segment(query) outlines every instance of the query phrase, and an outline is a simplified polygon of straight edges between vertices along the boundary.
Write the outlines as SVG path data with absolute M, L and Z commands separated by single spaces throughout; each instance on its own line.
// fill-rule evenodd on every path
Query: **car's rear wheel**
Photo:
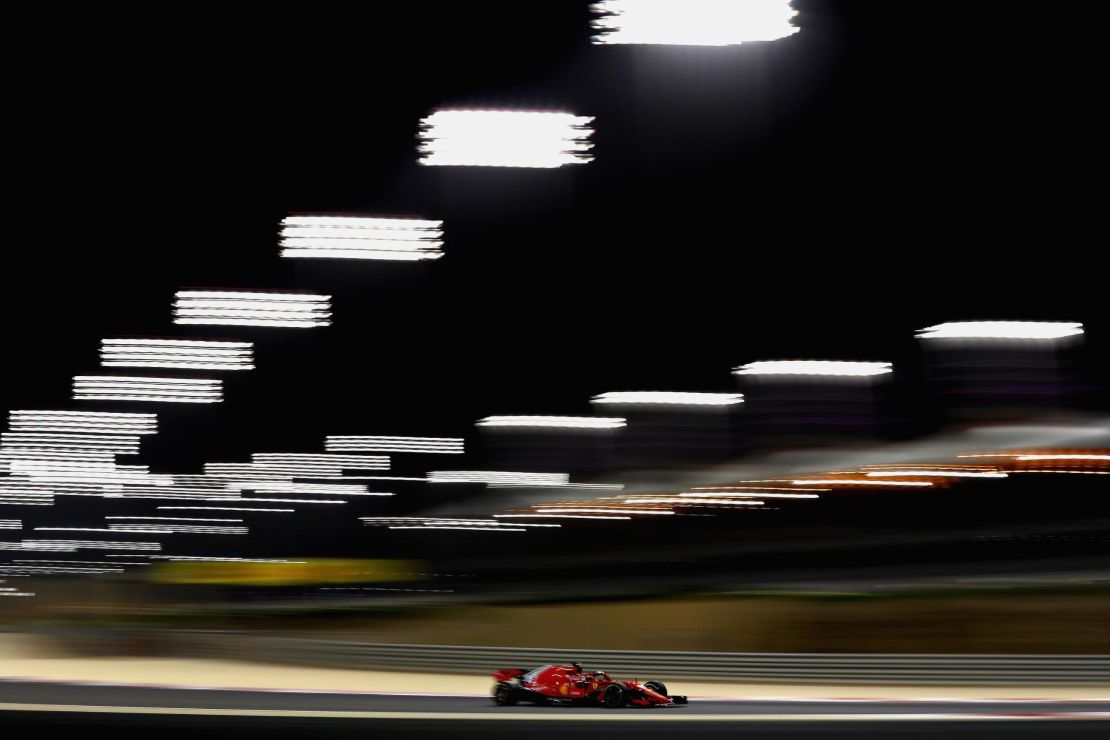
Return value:
M 494 702 L 499 706 L 512 706 L 516 704 L 516 691 L 511 685 L 504 683 L 496 684 L 492 693 Z
M 654 692 L 663 696 L 668 696 L 667 688 L 665 684 L 659 681 L 652 680 L 645 683 L 644 687 Z
M 628 700 L 628 695 L 624 688 L 616 684 L 612 684 L 605 689 L 602 699 L 604 706 L 608 708 L 619 708 L 625 706 Z

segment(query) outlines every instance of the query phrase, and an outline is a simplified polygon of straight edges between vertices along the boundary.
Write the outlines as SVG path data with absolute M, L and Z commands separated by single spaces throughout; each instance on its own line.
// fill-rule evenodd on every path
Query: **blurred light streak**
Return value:
M 22 529 L 22 521 L 17 519 L 0 519 L 0 529 L 15 530 Z
M 366 485 L 346 483 L 313 483 L 266 480 L 230 480 L 225 483 L 229 495 L 237 495 L 242 491 L 252 491 L 258 494 L 270 495 L 281 494 L 313 494 L 355 496 L 394 496 L 392 492 L 370 492 Z M 336 476 L 336 480 L 343 480 L 343 476 Z
M 148 516 L 106 516 L 105 519 L 112 520 L 143 520 L 205 522 L 238 523 L 242 523 L 244 520 L 236 518 L 206 518 L 184 517 Z
M 44 493 L 20 494 L 16 493 L 0 492 L 0 505 L 42 505 L 49 506 L 54 505 L 55 501 L 52 492 Z
M 145 435 L 157 433 L 157 418 L 154 413 L 122 412 L 13 410 L 9 412 L 9 427 L 14 432 L 83 432 Z
M 252 490 L 261 493 L 306 494 L 315 493 L 345 495 L 364 495 L 367 491 L 367 486 L 362 484 L 340 483 L 312 483 L 265 480 L 261 481 L 253 480 L 231 480 L 223 483 L 226 489 L 233 491 Z M 392 495 L 390 494 L 374 493 L 373 495 Z
M 856 479 L 826 479 L 804 480 L 791 481 L 796 485 L 848 485 L 853 486 L 860 485 L 925 487 L 932 486 L 933 482 L 911 481 L 879 481 Z
M 631 516 L 597 516 L 545 513 L 541 514 L 495 514 L 494 517 L 499 518 L 550 518 L 573 519 L 610 520 L 630 520 Z
M 139 367 L 242 371 L 253 369 L 253 343 L 243 341 L 154 339 L 102 339 L 100 353 L 102 367 Z
M 34 559 L 17 559 L 12 560 L 13 563 L 48 563 L 61 565 L 74 564 L 83 565 L 87 564 L 96 565 L 107 565 L 116 568 L 123 564 L 114 562 L 104 561 L 66 560 L 57 560 L 36 558 Z M 143 563 L 134 563 L 140 565 Z
M 66 546 L 48 543 L 47 544 L 29 543 L 25 541 L 21 542 L 12 542 L 0 541 L 0 550 L 11 550 L 31 552 L 77 552 L 76 547 L 71 545 Z
M 576 116 L 568 112 L 553 111 L 438 109 L 420 121 L 419 163 L 425 165 L 483 166 L 551 168 L 592 161 L 590 137 L 593 132 L 589 127 L 592 117 Z
M 382 480 L 399 481 L 430 482 L 427 478 L 423 477 L 399 476 L 358 476 L 344 475 L 341 480 Z M 453 482 L 466 482 L 464 481 L 445 481 L 439 481 L 440 482 L 448 483 Z
M 714 496 L 719 497 L 751 498 L 753 497 L 766 498 L 809 499 L 816 499 L 820 497 L 817 494 L 809 493 L 774 493 L 755 491 L 741 493 L 727 491 L 710 493 L 700 493 L 695 491 L 679 493 L 680 497 Z M 814 489 L 819 490 L 831 491 L 833 489 Z
M 174 305 L 174 322 L 180 324 L 266 326 L 300 328 L 330 325 L 331 309 L 330 296 L 323 295 L 258 291 L 197 291 L 183 290 L 177 292 Z
M 253 497 L 245 497 L 232 500 L 243 502 L 287 503 L 324 504 L 345 504 L 349 502 L 342 500 L 314 499 L 265 498 Z M 212 498 L 211 501 L 223 501 L 228 499 L 216 498 Z
M 305 470 L 319 472 L 329 475 L 340 475 L 343 470 L 389 470 L 390 460 L 389 456 L 373 455 L 348 455 L 329 453 L 255 453 L 251 455 L 252 467 L 277 471 L 288 470 Z
M 916 469 L 958 470 L 985 471 L 990 472 L 996 470 L 994 466 L 987 464 L 970 464 L 946 462 L 942 463 L 902 462 L 895 463 L 879 463 L 863 465 L 862 469 L 887 469 L 911 466 Z
M 866 377 L 892 373 L 892 364 L 887 362 L 839 361 L 813 360 L 782 360 L 780 361 L 759 361 L 746 364 L 733 370 L 733 375 L 805 375 L 839 377 Z
M 64 531 L 87 532 L 111 532 L 116 530 L 108 528 L 93 528 L 71 527 L 35 527 L 33 531 Z M 153 529 L 148 529 L 138 530 L 147 533 L 166 534 L 170 534 L 171 530 L 163 528 Z
M 915 477 L 974 478 L 1004 478 L 1008 477 L 1007 473 L 999 472 L 945 471 L 941 470 L 923 470 L 903 469 L 897 470 L 867 471 L 866 475 L 870 477 L 904 477 L 908 476 Z
M 674 511 L 667 510 L 647 509 L 600 508 L 582 508 L 576 507 L 542 508 L 538 507 L 534 510 L 544 513 L 582 513 L 603 514 L 607 513 L 641 515 L 675 515 Z
M 347 496 L 378 497 L 390 497 L 396 495 L 391 492 L 371 492 L 365 491 L 361 492 L 341 491 L 332 491 L 326 493 L 331 494 Z M 257 494 L 298 493 L 312 494 L 315 493 L 325 493 L 318 491 L 309 491 L 287 490 L 281 489 L 275 490 L 271 490 L 267 488 L 251 488 L 247 489 Z M 248 499 L 244 498 L 243 500 L 264 500 L 254 498 Z
M 562 486 L 569 483 L 569 474 L 555 473 L 542 473 L 491 471 L 428 471 L 427 478 L 430 482 L 475 483 L 498 484 L 504 485 L 513 484 L 525 486 Z
M 16 460 L 8 464 L 12 473 L 27 476 L 30 482 L 48 484 L 55 488 L 58 492 L 63 492 L 59 484 L 77 484 L 76 490 L 87 490 L 93 486 L 102 486 L 109 484 L 136 483 L 159 487 L 173 486 L 173 480 L 166 476 L 150 474 L 145 466 L 120 465 L 95 463 L 76 463 L 64 461 Z
M 790 0 L 600 0 L 589 7 L 597 16 L 590 25 L 600 32 L 592 38 L 593 44 L 652 44 L 710 46 L 738 45 L 746 42 L 775 40 L 795 34 L 801 29 L 790 22 L 798 13 L 790 7 Z
M 492 483 L 488 484 L 490 488 L 504 489 L 517 488 L 557 488 L 620 491 L 625 488 L 624 484 L 607 484 L 570 482 L 557 484 L 543 484 L 516 482 L 502 482 Z
M 110 452 L 116 454 L 139 454 L 140 436 L 135 434 L 125 435 L 77 433 L 5 432 L 0 435 L 0 442 L 5 449 L 16 448 L 42 448 L 59 452 Z
M 288 216 L 282 221 L 281 240 L 281 256 L 293 258 L 329 258 L 409 261 L 437 259 L 442 256 L 443 222 L 408 218 L 317 216 Z
M 225 534 L 234 535 L 245 535 L 249 533 L 249 529 L 244 526 L 211 526 L 179 524 L 152 524 L 147 525 L 133 524 L 110 524 L 108 531 L 154 531 L 141 529 L 141 527 L 157 527 L 162 530 L 171 533 Z
M 375 517 L 359 517 L 367 526 L 378 526 L 408 524 L 420 524 L 426 526 L 461 525 L 476 527 L 481 526 L 493 528 L 507 526 L 493 519 L 476 519 L 470 518 L 403 516 L 379 516 Z M 563 526 L 558 524 L 524 524 L 516 526 L 550 528 L 557 528 Z
M 614 429 L 626 426 L 627 422 L 625 418 L 598 417 L 547 416 L 523 415 L 525 416 L 492 416 L 484 418 L 476 422 L 476 426 L 489 427 L 513 427 L 563 429 Z
M 124 543 L 120 541 L 93 539 L 24 539 L 21 544 L 33 547 L 49 547 L 101 550 L 160 550 L 163 546 L 159 543 Z
M 474 531 L 497 532 L 526 532 L 529 530 L 521 528 L 499 527 L 474 527 L 431 525 L 427 526 L 409 525 L 390 525 L 388 528 L 392 530 L 459 530 Z
M 117 453 L 105 450 L 69 451 L 62 452 L 40 448 L 28 448 L 6 447 L 0 449 L 0 471 L 9 471 L 11 461 L 29 461 L 33 460 L 44 461 L 96 463 L 109 465 L 113 463 Z
M 197 510 L 259 512 L 278 513 L 294 513 L 295 509 L 262 508 L 240 507 L 193 506 L 158 506 L 157 510 Z
M 255 558 L 249 558 L 229 556 L 194 556 L 172 555 L 155 555 L 150 558 L 157 560 L 182 561 L 225 562 L 273 563 L 294 564 L 304 564 L 308 561 L 289 560 L 285 559 Z
M 729 485 L 727 486 L 695 486 L 690 490 L 695 491 L 752 491 L 761 495 L 765 491 L 784 491 L 793 492 L 795 488 L 785 487 L 759 486 L 737 485 Z M 822 489 L 828 491 L 833 489 Z
M 966 321 L 962 322 L 948 322 L 928 327 L 917 332 L 917 337 L 921 339 L 947 339 L 951 338 L 994 339 L 1059 339 L 1084 333 L 1083 324 L 1072 322 L 1002 321 Z
M 460 454 L 464 452 L 464 440 L 460 438 L 377 436 L 344 436 L 328 435 L 325 441 L 325 449 L 330 452 L 354 452 L 358 451 L 375 452 L 404 452 L 438 454 Z
M 1104 454 L 1031 454 L 1017 456 L 1015 460 L 1022 461 L 1064 460 L 1080 460 L 1103 461 L 1110 461 L 1110 455 Z
M 674 497 L 627 498 L 623 502 L 629 504 L 670 504 L 691 505 L 708 504 L 728 506 L 756 506 L 765 504 L 762 500 L 707 498 L 688 497 L 686 498 Z
M 606 392 L 592 398 L 590 402 L 595 404 L 626 405 L 682 405 L 705 406 L 725 406 L 743 403 L 743 395 L 731 393 L 687 392 L 652 391 L 627 391 L 625 392 Z
M 222 381 L 215 379 L 120 376 L 75 376 L 73 380 L 73 400 L 109 400 L 184 403 L 217 403 L 223 400 Z

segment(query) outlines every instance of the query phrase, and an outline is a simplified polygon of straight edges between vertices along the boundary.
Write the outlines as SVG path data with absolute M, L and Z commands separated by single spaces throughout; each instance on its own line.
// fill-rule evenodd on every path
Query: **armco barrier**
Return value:
M 1059 685 L 1110 685 L 1110 656 L 950 654 L 773 654 L 651 651 L 621 651 L 462 646 L 374 644 L 307 639 L 261 633 L 172 633 L 174 654 L 360 669 L 483 674 L 500 667 L 530 668 L 547 663 L 579 661 L 587 668 L 600 668 L 627 677 L 766 683 L 814 684 Z

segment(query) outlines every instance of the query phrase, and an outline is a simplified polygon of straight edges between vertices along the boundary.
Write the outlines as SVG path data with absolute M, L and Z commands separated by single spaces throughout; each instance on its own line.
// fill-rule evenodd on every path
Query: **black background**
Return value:
M 358 12 L 321 5 L 252 11 L 179 4 L 144 11 L 23 9 L 8 30 L 24 47 L 8 70 L 7 235 L 2 297 L 6 320 L 4 404 L 9 408 L 67 408 L 72 375 L 98 371 L 97 342 L 107 336 L 232 336 L 256 340 L 259 369 L 229 379 L 222 406 L 161 409 L 163 433 L 147 447 L 147 460 L 163 471 L 196 472 L 203 460 L 238 460 L 253 451 L 320 451 L 325 434 L 470 434 L 475 418 L 498 413 L 589 413 L 589 396 L 614 389 L 732 390 L 731 367 L 760 358 L 892 359 L 897 365 L 906 434 L 929 427 L 913 330 L 942 321 L 969 318 L 1085 321 L 1092 404 L 1106 366 L 1102 204 L 1105 157 L 1103 23 L 1088 10 L 995 3 L 798 2 L 800 33 L 781 41 L 727 48 L 592 46 L 585 3 L 378 3 Z M 435 106 L 560 108 L 595 117 L 596 162 L 555 171 L 424 167 L 416 163 L 417 122 Z M 277 257 L 276 224 L 289 211 L 419 215 L 446 220 L 446 257 L 430 265 L 283 261 Z M 310 289 L 334 296 L 334 326 L 316 331 L 173 326 L 171 296 L 181 287 Z

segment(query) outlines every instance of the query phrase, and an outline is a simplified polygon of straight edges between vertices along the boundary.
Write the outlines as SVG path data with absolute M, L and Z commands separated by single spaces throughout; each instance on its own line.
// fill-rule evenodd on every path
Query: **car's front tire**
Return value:
M 626 705 L 628 701 L 628 692 L 621 686 L 616 684 L 612 684 L 605 689 L 602 698 L 602 702 L 605 707 L 610 708 L 620 708 Z
M 668 693 L 666 685 L 660 681 L 652 680 L 644 683 L 644 687 L 656 693 L 666 697 Z

